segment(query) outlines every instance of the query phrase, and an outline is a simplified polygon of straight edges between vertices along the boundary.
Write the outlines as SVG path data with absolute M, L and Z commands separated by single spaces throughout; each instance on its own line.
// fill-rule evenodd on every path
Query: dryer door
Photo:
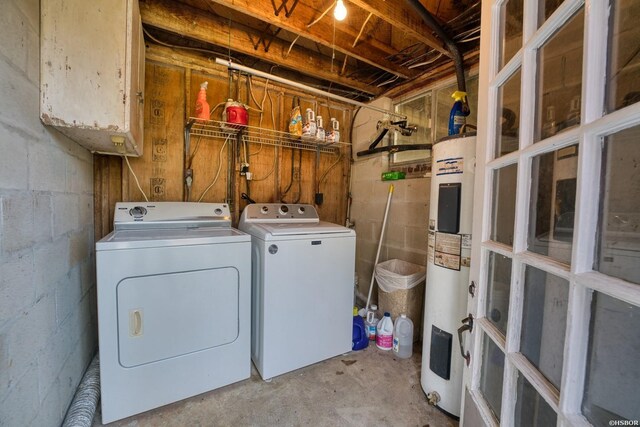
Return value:
M 122 366 L 128 368 L 175 357 L 231 343 L 238 337 L 238 316 L 239 284 L 238 271 L 231 267 L 209 269 L 125 278 L 117 286 L 118 348 L 119 361 Z

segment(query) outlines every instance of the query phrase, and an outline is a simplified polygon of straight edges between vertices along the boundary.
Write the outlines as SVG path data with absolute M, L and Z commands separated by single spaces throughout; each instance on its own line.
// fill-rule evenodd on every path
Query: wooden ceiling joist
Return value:
M 426 25 L 413 9 L 406 5 L 400 0 L 392 2 L 384 0 L 349 0 L 349 4 L 359 7 L 385 21 L 402 31 L 404 31 L 420 42 L 425 44 L 451 58 L 451 55 L 444 45 L 443 41 L 433 34 L 433 30 Z
M 143 24 L 195 40 L 223 47 L 230 47 L 233 51 L 252 56 L 256 56 L 256 51 L 252 42 L 260 38 L 260 33 L 236 23 L 229 27 L 228 20 L 209 14 L 203 14 L 201 10 L 194 8 L 169 0 L 146 0 L 140 2 L 140 10 Z M 290 45 L 278 38 L 274 38 L 268 50 L 259 52 L 261 59 L 311 76 L 333 82 L 337 84 L 355 89 L 375 96 L 381 93 L 380 89 L 349 77 L 339 75 L 340 64 L 334 64 L 332 73 L 331 58 L 315 54 L 311 54 L 306 50 L 295 46 L 289 51 Z
M 327 35 L 332 35 L 334 30 L 332 22 L 332 15 L 319 21 L 310 27 L 306 26 L 317 18 L 318 12 L 314 9 L 300 2 L 293 13 L 287 18 L 284 14 L 275 15 L 272 5 L 266 2 L 259 2 L 252 0 L 205 0 L 248 15 L 259 20 L 278 26 L 292 33 L 342 53 L 372 66 L 390 73 L 404 79 L 415 77 L 417 73 L 390 61 L 387 57 L 396 53 L 388 46 L 370 39 L 357 45 L 357 49 L 352 46 L 358 35 L 349 26 L 337 24 L 335 30 L 335 42 Z

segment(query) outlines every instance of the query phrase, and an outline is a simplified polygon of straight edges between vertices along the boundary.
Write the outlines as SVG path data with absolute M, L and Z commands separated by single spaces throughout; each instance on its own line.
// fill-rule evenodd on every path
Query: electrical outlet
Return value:
M 240 167 L 240 175 L 246 175 L 249 170 L 249 164 L 247 163 L 242 163 Z

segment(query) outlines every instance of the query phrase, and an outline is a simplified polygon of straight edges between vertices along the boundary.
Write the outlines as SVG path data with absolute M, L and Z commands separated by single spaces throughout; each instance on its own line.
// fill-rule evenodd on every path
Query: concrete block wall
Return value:
M 399 259 L 423 266 L 426 264 L 430 185 L 430 178 L 419 178 L 391 181 L 381 181 L 381 173 L 389 170 L 389 158 L 386 153 L 358 158 L 354 153 L 354 162 L 352 166 L 351 189 L 352 202 L 350 216 L 355 225 L 356 235 L 356 271 L 358 278 L 358 297 L 366 301 L 372 273 L 390 184 L 394 184 L 394 191 L 389 211 L 387 227 L 383 241 L 379 262 L 391 259 Z M 353 135 L 353 153 L 366 149 L 376 134 L 376 124 L 383 114 L 372 110 L 361 109 L 355 119 Z M 379 98 L 373 105 L 387 109 L 392 109 L 391 98 Z M 377 300 L 376 288 L 374 287 L 372 302 Z
M 57 426 L 61 423 L 79 382 L 97 347 L 93 222 L 93 159 L 89 152 L 54 130 L 43 126 L 39 119 L 39 27 L 40 5 L 38 0 L 3 0 L 0 4 L 0 426 Z

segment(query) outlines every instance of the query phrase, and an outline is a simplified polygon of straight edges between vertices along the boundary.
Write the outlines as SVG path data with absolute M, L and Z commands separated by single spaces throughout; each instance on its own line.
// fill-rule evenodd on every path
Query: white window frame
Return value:
M 600 194 L 602 137 L 640 124 L 640 102 L 608 114 L 604 114 L 608 32 L 609 0 L 566 0 L 538 29 L 537 22 L 537 1 L 524 0 L 523 47 L 500 69 L 499 61 L 501 10 L 506 0 L 483 1 L 479 94 L 479 105 L 487 106 L 478 110 L 478 134 L 473 227 L 474 239 L 472 251 L 472 262 L 470 280 L 478 284 L 477 297 L 470 299 L 469 308 L 476 318 L 471 346 L 473 361 L 464 378 L 473 401 L 486 425 L 497 425 L 480 390 L 483 336 L 489 337 L 505 354 L 505 362 L 500 420 L 501 425 L 513 426 L 518 372 L 526 378 L 541 396 L 557 413 L 559 426 L 586 426 L 590 424 L 581 413 L 588 351 L 592 293 L 596 291 L 640 307 L 640 286 L 593 270 Z M 531 161 L 533 157 L 579 143 L 579 150 L 574 231 L 570 266 L 526 250 L 531 184 Z M 580 125 L 534 144 L 537 51 L 570 18 L 584 7 L 584 34 L 582 74 L 581 121 Z M 524 294 L 524 270 L 526 264 L 568 280 L 570 284 L 561 386 L 559 393 L 524 356 L 518 353 Z M 490 240 L 493 171 L 511 164 L 518 165 L 513 248 Z M 519 150 L 495 159 L 496 124 L 499 87 L 521 68 L 520 129 Z M 512 270 L 507 332 L 505 338 L 486 316 L 488 281 L 488 255 L 492 251 L 512 259 Z

